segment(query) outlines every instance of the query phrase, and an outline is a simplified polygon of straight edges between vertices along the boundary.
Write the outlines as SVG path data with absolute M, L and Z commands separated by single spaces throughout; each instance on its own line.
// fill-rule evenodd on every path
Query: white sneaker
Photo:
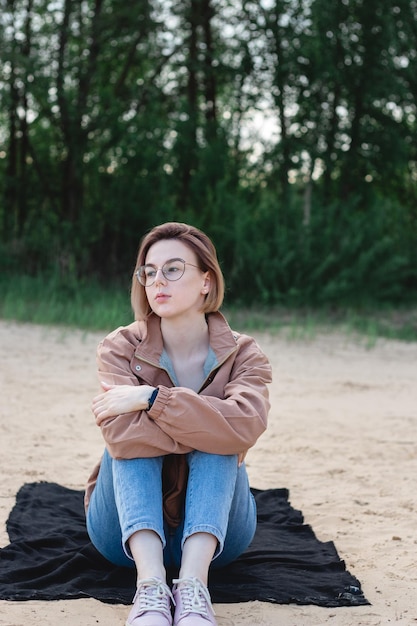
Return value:
M 172 626 L 171 601 L 175 602 L 169 587 L 160 579 L 155 577 L 139 581 L 136 593 L 133 600 L 133 605 L 126 621 L 126 626 Z

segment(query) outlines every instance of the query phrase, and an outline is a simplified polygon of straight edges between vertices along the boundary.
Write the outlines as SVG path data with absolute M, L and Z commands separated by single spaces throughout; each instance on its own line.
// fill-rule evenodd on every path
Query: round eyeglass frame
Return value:
M 194 264 L 187 262 L 183 259 L 178 257 L 179 258 L 170 259 L 164 263 L 162 267 L 158 267 L 152 264 L 147 264 L 140 266 L 138 270 L 135 273 L 136 277 L 140 284 L 144 287 L 150 287 L 155 283 L 158 272 L 160 269 L 165 279 L 171 282 L 177 281 L 181 279 L 185 272 L 185 267 L 189 265 L 198 269 L 203 272 L 200 267 Z M 175 262 L 179 262 L 183 265 L 181 274 L 178 272 L 179 275 L 174 277 L 169 274 L 169 266 Z M 155 275 L 152 280 L 146 276 L 146 268 L 150 268 L 155 270 Z

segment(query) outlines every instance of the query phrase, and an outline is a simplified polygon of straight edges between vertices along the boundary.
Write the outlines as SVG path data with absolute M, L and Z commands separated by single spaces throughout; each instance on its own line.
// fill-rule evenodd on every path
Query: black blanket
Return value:
M 100 556 L 89 541 L 86 531 L 83 504 L 83 492 L 69 489 L 53 483 L 40 482 L 24 485 L 17 495 L 16 504 L 6 522 L 11 544 L 0 550 L 0 600 L 50 600 L 91 597 L 104 602 L 130 604 L 135 590 L 135 570 L 113 566 Z M 332 542 L 319 542 L 310 526 L 304 524 L 302 513 L 290 507 L 287 489 L 273 489 L 262 491 L 253 489 L 258 508 L 258 525 L 255 538 L 248 550 L 233 564 L 211 573 L 209 585 L 214 603 L 245 602 L 255 600 L 277 603 L 312 604 L 327 607 L 369 605 L 362 592 L 360 584 L 346 569 Z

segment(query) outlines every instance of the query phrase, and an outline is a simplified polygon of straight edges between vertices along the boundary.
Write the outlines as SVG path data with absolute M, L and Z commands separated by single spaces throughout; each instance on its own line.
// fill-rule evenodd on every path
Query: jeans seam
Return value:
M 191 536 L 197 533 L 207 533 L 213 535 L 217 539 L 218 543 L 214 554 L 213 559 L 217 557 L 223 551 L 224 543 L 224 539 L 219 532 L 218 528 L 210 525 L 199 524 L 190 527 L 184 530 L 182 539 L 181 544 L 183 550 L 185 541 Z
M 130 552 L 128 545 L 128 541 L 133 534 L 138 531 L 145 530 L 150 530 L 154 532 L 160 538 L 162 545 L 163 550 L 166 545 L 166 541 L 164 536 L 161 536 L 160 532 L 151 524 L 146 522 L 143 522 L 132 525 L 126 529 L 122 539 L 123 548 L 126 555 L 131 559 L 133 558 Z

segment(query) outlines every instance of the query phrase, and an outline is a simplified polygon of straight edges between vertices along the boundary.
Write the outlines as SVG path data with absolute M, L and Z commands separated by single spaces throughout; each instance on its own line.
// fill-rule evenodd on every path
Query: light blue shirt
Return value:
M 201 385 L 210 373 L 218 364 L 216 356 L 212 348 L 209 346 L 208 352 L 203 368 L 203 377 Z M 172 362 L 167 353 L 165 349 L 164 349 L 161 355 L 160 364 L 163 368 L 167 370 L 172 380 L 176 386 L 180 386 L 178 382 Z

